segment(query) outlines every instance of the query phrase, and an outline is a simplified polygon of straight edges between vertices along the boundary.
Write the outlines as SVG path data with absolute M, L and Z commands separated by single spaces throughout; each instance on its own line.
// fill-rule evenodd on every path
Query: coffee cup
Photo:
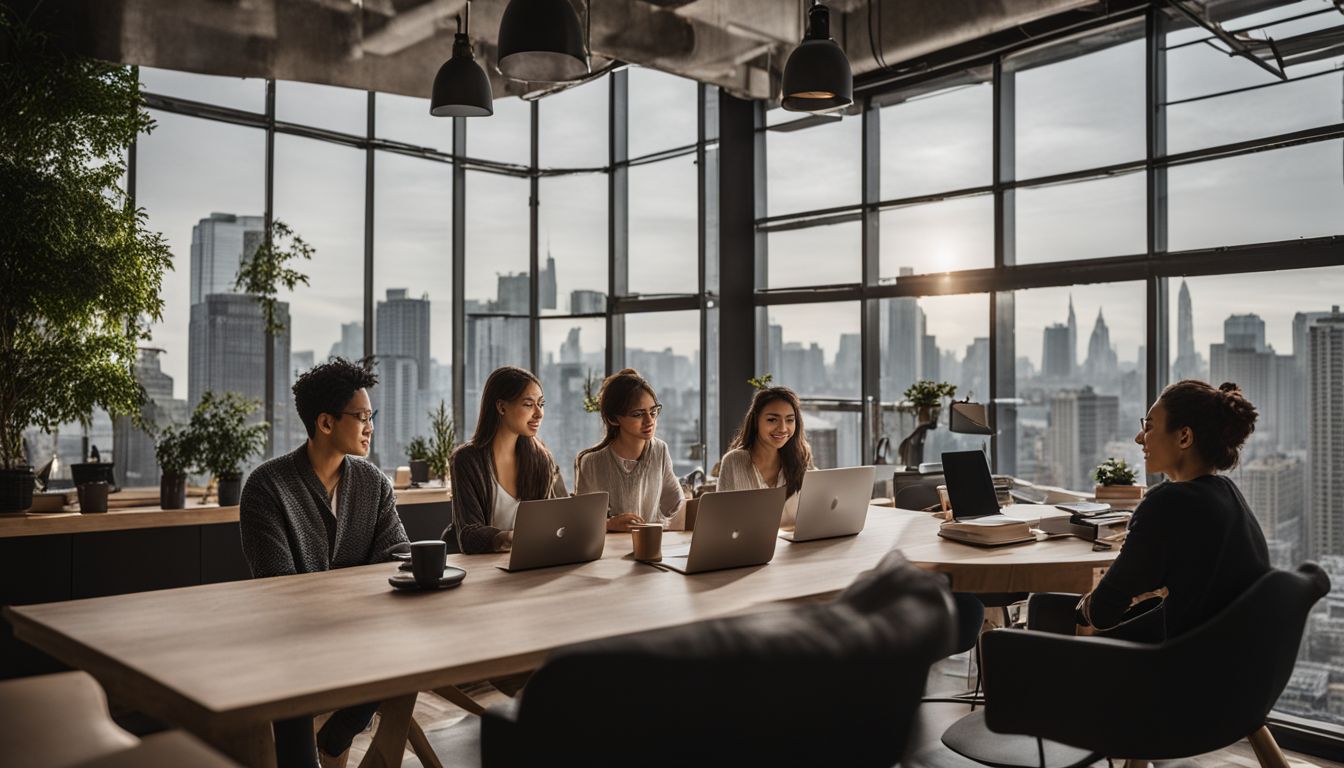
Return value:
M 646 523 L 634 523 L 630 529 L 632 535 L 635 559 L 643 561 L 658 561 L 662 560 L 661 545 L 663 527 L 661 523 Z
M 437 586 L 442 578 L 446 563 L 446 542 L 439 540 L 424 540 L 411 543 L 411 571 L 418 586 L 425 588 Z
M 395 469 L 394 488 L 401 489 L 410 487 L 411 483 L 411 470 L 409 466 L 399 466 Z
M 109 483 L 105 481 L 93 481 L 80 484 L 77 488 L 77 495 L 81 513 L 104 513 L 108 511 L 108 503 Z

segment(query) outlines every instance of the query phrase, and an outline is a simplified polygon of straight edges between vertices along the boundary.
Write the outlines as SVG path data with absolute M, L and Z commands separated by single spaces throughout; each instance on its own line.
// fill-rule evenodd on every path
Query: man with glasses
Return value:
M 293 387 L 296 408 L 309 437 L 299 448 L 263 463 L 249 476 L 241 497 L 240 525 L 243 550 L 254 578 L 314 572 L 392 560 L 393 552 L 409 550 L 408 540 L 396 509 L 393 488 L 385 473 L 363 458 L 369 453 L 375 414 L 367 390 L 378 382 L 374 374 L 343 358 L 334 358 L 302 374 Z M 278 766 L 327 766 L 344 766 L 353 737 L 365 728 L 379 703 L 375 702 L 335 712 L 314 739 L 311 716 L 274 723 Z

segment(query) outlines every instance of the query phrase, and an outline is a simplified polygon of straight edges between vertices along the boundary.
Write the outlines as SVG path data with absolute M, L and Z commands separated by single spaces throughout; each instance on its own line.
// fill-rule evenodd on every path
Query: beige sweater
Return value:
M 782 486 L 786 484 L 782 470 L 772 482 L 766 482 L 754 465 L 749 451 L 743 448 L 737 448 L 730 451 L 722 457 L 716 490 L 725 491 L 748 490 Z M 796 521 L 799 494 L 795 493 L 786 499 L 781 520 L 781 528 L 793 528 Z
M 669 523 L 683 506 L 683 493 L 674 472 L 666 443 L 654 437 L 650 442 L 632 470 L 627 471 L 610 446 L 583 456 L 579 464 L 575 483 L 577 495 L 605 490 L 610 496 L 609 516 L 633 511 L 647 521 Z

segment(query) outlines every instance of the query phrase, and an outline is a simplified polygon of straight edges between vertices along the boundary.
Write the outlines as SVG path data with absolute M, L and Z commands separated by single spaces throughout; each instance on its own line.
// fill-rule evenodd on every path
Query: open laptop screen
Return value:
M 980 450 L 971 451 L 943 452 L 942 457 L 943 468 L 949 499 L 955 519 L 966 519 L 1001 514 L 986 456 Z

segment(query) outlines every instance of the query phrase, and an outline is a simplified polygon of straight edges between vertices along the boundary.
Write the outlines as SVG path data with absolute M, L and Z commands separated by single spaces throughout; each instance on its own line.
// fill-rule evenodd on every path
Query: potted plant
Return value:
M 582 405 L 585 413 L 598 413 L 600 410 L 600 405 L 599 394 L 603 378 L 594 371 L 590 369 L 584 381 L 583 387 L 584 395 Z
M 1099 501 L 1105 501 L 1113 504 L 1136 501 L 1142 498 L 1145 488 L 1135 482 L 1137 472 L 1122 459 L 1111 457 L 1095 468 L 1094 477 L 1097 483 L 1095 490 L 1095 498 Z
M 246 461 L 264 450 L 269 424 L 265 422 L 248 424 L 248 418 L 260 408 L 260 403 L 233 392 L 227 392 L 221 395 L 207 390 L 192 414 L 189 430 L 197 437 L 201 452 L 201 468 L 215 477 L 218 483 L 218 503 L 222 506 L 233 506 L 239 503 L 242 487 L 243 466 Z
M 188 426 L 170 424 L 158 432 L 155 449 L 156 459 L 161 470 L 160 505 L 161 509 L 181 509 L 185 507 L 187 476 L 198 463 L 200 451 L 197 436 Z
M 767 372 L 758 376 L 754 377 L 748 379 L 748 383 L 753 389 L 758 390 L 765 389 L 771 386 L 773 375 Z
M 917 417 L 917 423 L 923 423 L 936 422 L 943 397 L 950 398 L 956 395 L 956 386 L 947 382 L 936 383 L 927 379 L 922 379 L 914 382 L 906 389 L 903 395 L 905 401 L 902 405 L 902 410 L 915 410 Z
M 410 476 L 412 486 L 418 486 L 429 481 L 429 461 L 431 454 L 429 443 L 423 436 L 416 436 L 406 445 L 405 450 L 409 460 Z
M 0 123 L 0 231 L 5 233 L 0 250 L 0 437 L 0 511 L 17 511 L 31 506 L 34 478 L 22 433 L 31 426 L 49 432 L 62 422 L 87 420 L 96 406 L 112 414 L 138 418 L 145 393 L 133 376 L 138 344 L 149 337 L 148 326 L 162 318 L 161 281 L 173 258 L 161 236 L 145 229 L 145 213 L 131 204 L 120 183 L 127 169 L 127 151 L 139 133 L 151 130 L 153 122 L 142 105 L 137 69 L 67 54 L 47 36 L 32 29 L 11 8 L 0 8 L 0 49 L 6 52 L 5 66 L 0 67 L 0 93 L 5 94 Z
M 428 442 L 429 451 L 426 459 L 430 477 L 441 479 L 446 487 L 448 483 L 450 457 L 455 447 L 455 425 L 448 414 L 445 403 L 442 399 L 437 408 L 429 412 L 430 420 L 430 436 Z

